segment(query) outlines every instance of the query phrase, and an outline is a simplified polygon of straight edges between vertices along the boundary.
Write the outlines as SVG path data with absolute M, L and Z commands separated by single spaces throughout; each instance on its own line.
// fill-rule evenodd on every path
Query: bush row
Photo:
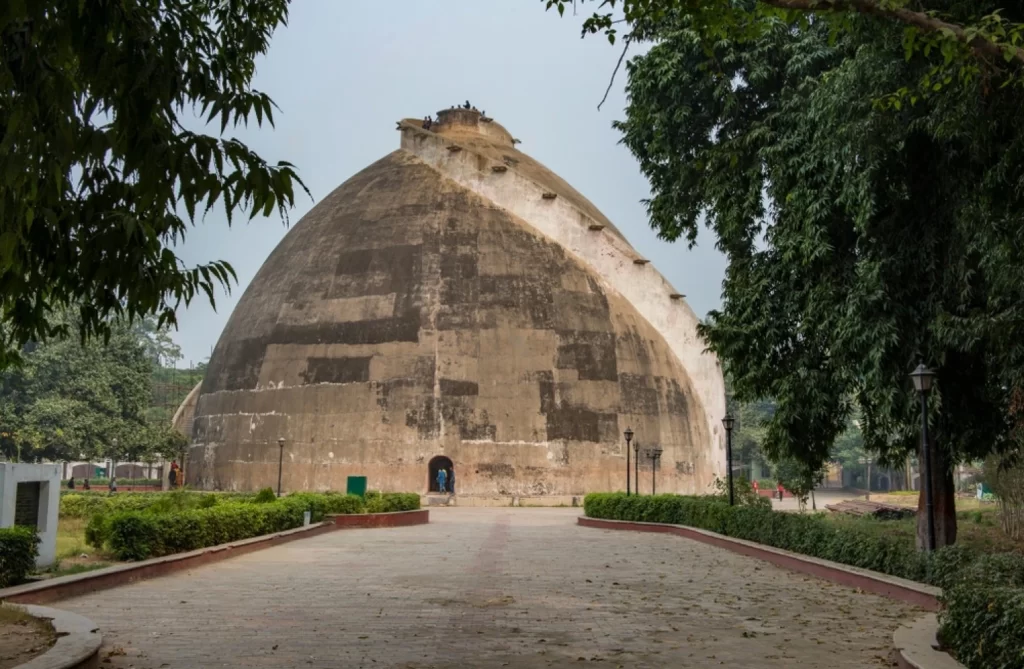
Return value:
M 970 669 L 983 667 L 1024 668 L 1024 556 L 1013 554 L 984 555 L 954 545 L 929 554 L 917 551 L 911 543 L 852 525 L 831 524 L 822 514 L 792 514 L 754 506 L 732 506 L 716 497 L 664 495 L 642 497 L 613 493 L 586 495 L 584 502 L 585 515 L 595 518 L 685 525 L 882 573 L 943 587 L 940 637 L 945 645 Z
M 209 493 L 178 490 L 166 492 L 121 492 L 114 494 L 71 491 L 61 496 L 60 513 L 61 518 L 88 518 L 98 513 L 107 514 L 121 511 L 144 510 L 154 507 L 158 510 L 180 510 L 204 505 L 213 505 L 218 500 L 242 501 L 254 498 L 253 493 Z
M 304 511 L 310 511 L 312 522 L 319 522 L 327 514 L 347 514 L 412 510 L 419 509 L 419 495 L 406 493 L 368 493 L 365 500 L 357 496 L 334 493 L 298 493 L 277 499 L 272 490 L 266 489 L 257 494 L 244 497 L 228 497 L 218 494 L 179 492 L 162 496 L 165 501 L 144 507 L 94 514 L 86 529 L 86 542 L 93 546 L 111 551 L 119 560 L 140 560 L 239 540 L 299 527 L 303 522 Z M 171 506 L 178 500 L 185 500 L 177 506 Z
M 24 527 L 11 527 L 0 529 L 0 588 L 16 584 L 22 581 L 35 567 L 35 560 L 38 550 L 39 539 L 37 534 L 32 528 Z
M 255 504 L 240 502 L 219 503 L 207 508 L 195 508 L 165 513 L 154 513 L 150 511 L 120 511 L 108 516 L 96 515 L 90 522 L 86 532 L 86 541 L 95 546 L 105 546 L 120 560 L 139 560 L 182 552 L 282 531 L 301 526 L 305 511 L 311 510 L 311 522 L 320 522 L 324 514 L 304 500 L 284 498 L 271 503 Z

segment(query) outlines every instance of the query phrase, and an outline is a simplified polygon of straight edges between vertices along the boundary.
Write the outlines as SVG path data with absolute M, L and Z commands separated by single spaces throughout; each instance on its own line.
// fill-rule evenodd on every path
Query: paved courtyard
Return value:
M 890 666 L 891 631 L 917 612 L 911 607 L 778 569 L 768 564 L 674 536 L 609 531 L 577 527 L 575 509 L 432 508 L 430 525 L 407 528 L 339 531 L 261 551 L 186 572 L 66 601 L 56 606 L 87 615 L 101 627 L 105 638 L 103 667 L 168 668 L 225 667 L 582 667 L 826 667 L 830 669 Z

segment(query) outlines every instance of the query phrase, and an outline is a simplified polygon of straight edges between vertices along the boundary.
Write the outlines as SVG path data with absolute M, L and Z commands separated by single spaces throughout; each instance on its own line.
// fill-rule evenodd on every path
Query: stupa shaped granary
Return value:
M 267 259 L 237 305 L 213 353 L 196 403 L 186 482 L 202 488 L 249 490 L 276 485 L 281 455 L 284 490 L 344 489 L 348 475 L 366 475 L 373 490 L 428 492 L 438 467 L 454 468 L 457 498 L 547 497 L 553 503 L 594 491 L 626 489 L 626 427 L 631 427 L 640 448 L 640 492 L 648 492 L 655 474 L 659 492 L 703 493 L 724 470 L 724 388 L 720 365 L 696 333 L 697 319 L 684 300 L 593 205 L 558 176 L 516 148 L 517 142 L 502 126 L 472 109 L 449 109 L 429 125 L 420 119 L 400 121 L 401 148 L 362 170 L 327 196 L 296 224 Z M 656 446 L 662 449 L 656 472 L 645 454 Z

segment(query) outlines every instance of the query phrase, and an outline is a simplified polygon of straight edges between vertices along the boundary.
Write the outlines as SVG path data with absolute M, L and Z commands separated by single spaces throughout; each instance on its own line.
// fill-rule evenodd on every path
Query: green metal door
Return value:
M 347 476 L 347 494 L 364 497 L 367 489 L 367 477 L 363 476 Z

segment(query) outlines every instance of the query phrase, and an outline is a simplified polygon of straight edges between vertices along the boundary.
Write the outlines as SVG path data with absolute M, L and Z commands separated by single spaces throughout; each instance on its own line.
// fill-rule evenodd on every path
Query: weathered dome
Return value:
M 644 291 L 661 290 L 662 329 L 689 323 L 675 346 L 588 259 L 589 250 L 568 248 L 543 229 L 554 224 L 604 241 L 603 255 L 624 254 L 619 266 L 636 283 L 652 272 L 590 203 L 552 173 L 516 150 L 505 129 L 466 110 L 445 113 L 429 131 L 418 122 L 402 122 L 403 147 L 350 178 L 303 217 L 270 255 L 239 301 L 212 355 L 197 404 L 187 473 L 191 484 L 209 488 L 250 489 L 276 484 L 280 438 L 284 438 L 284 489 L 343 489 L 348 475 L 367 475 L 371 489 L 427 491 L 431 460 L 442 455 L 454 465 L 459 495 L 571 495 L 625 487 L 623 430 L 631 425 L 642 448 L 661 446 L 658 490 L 703 491 L 723 467 L 716 420 L 712 424 L 706 398 L 721 395 L 721 375 L 714 360 L 699 351 L 695 374 L 685 366 L 695 341 L 693 314 L 659 275 Z M 641 461 L 642 490 L 650 484 L 650 462 Z

